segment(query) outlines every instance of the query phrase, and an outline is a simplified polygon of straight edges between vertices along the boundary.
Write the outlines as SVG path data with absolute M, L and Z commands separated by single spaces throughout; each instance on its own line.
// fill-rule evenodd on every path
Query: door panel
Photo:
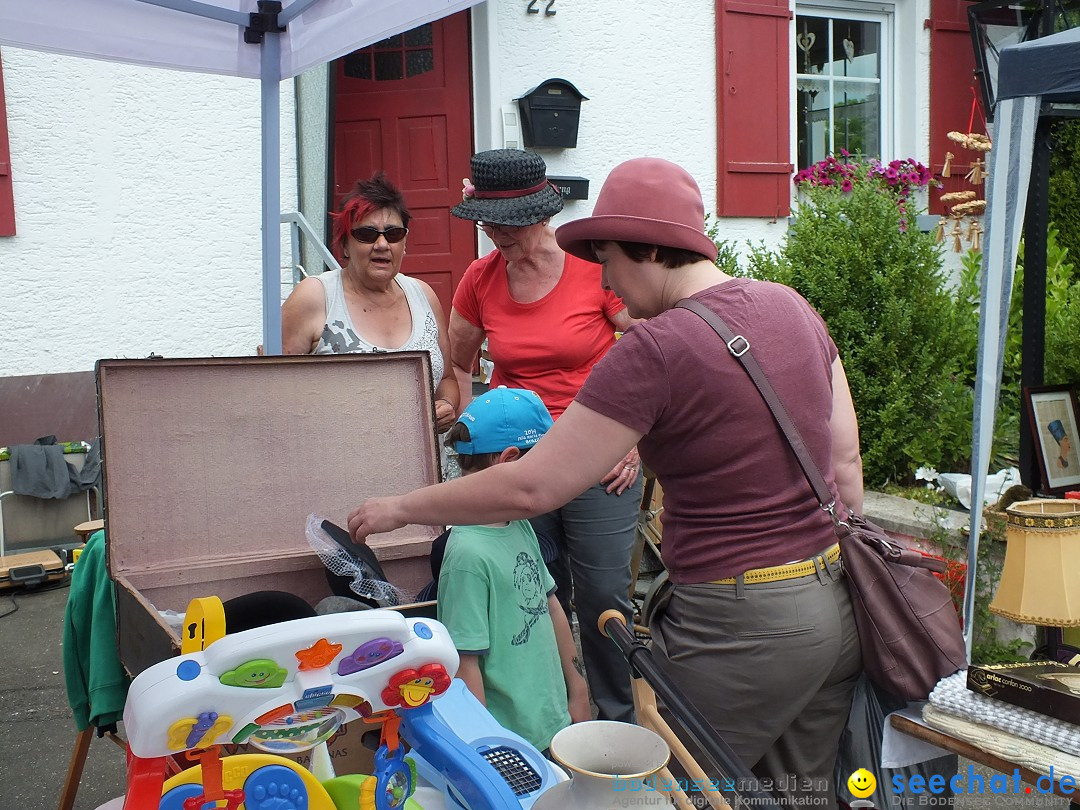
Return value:
M 475 230 L 472 223 L 452 217 L 449 209 L 461 200 L 461 179 L 468 176 L 472 144 L 468 12 L 462 12 L 358 51 L 338 60 L 335 104 L 334 207 L 358 178 L 369 177 L 380 168 L 401 188 L 413 217 L 402 271 L 432 284 L 448 314 L 454 289 L 468 264 L 475 258 Z

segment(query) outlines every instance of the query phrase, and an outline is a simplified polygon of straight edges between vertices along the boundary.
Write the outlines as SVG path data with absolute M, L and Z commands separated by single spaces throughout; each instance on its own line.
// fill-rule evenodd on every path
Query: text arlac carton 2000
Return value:
M 367 355 L 123 360 L 102 360 L 96 367 L 103 448 L 104 494 L 109 573 L 116 585 L 118 643 L 122 661 L 132 675 L 179 652 L 179 637 L 159 611 L 183 613 L 193 597 L 217 596 L 223 600 L 258 591 L 288 591 L 314 605 L 330 593 L 322 563 L 306 542 L 305 522 L 312 512 L 344 527 L 349 511 L 367 497 L 403 493 L 440 480 L 429 360 L 426 351 Z M 389 579 L 407 593 L 416 593 L 430 578 L 428 555 L 438 527 L 409 526 L 371 541 Z
M 968 669 L 967 687 L 974 692 L 1071 723 L 1080 724 L 1080 667 L 1065 664 L 1053 661 L 1037 661 L 1014 664 L 972 665 Z

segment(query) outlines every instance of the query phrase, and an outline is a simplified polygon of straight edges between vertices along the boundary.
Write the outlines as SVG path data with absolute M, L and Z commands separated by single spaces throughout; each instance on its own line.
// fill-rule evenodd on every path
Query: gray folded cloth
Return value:
M 68 467 L 62 448 L 56 445 L 33 444 L 35 445 L 18 445 L 10 447 L 12 489 L 16 494 L 32 496 L 44 499 L 66 499 L 72 492 Z
M 96 486 L 100 480 L 100 454 L 99 439 L 95 440 L 87 454 L 82 470 L 78 470 L 66 461 L 62 446 L 56 443 L 55 435 L 38 438 L 33 445 L 16 445 L 9 448 L 11 459 L 11 487 L 16 494 L 46 499 L 65 499 L 73 495 Z
M 326 615 L 352 611 L 367 610 L 371 609 L 369 606 L 357 600 L 342 596 L 333 595 L 323 598 L 315 607 L 315 611 L 317 615 Z

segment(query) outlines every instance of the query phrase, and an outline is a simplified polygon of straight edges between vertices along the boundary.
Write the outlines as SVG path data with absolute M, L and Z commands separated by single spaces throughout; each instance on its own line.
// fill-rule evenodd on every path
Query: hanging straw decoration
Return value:
M 966 149 L 983 152 L 988 152 L 991 148 L 991 141 L 986 135 L 974 132 L 964 133 L 957 131 L 951 131 L 946 134 L 949 139 L 959 144 Z
M 949 192 L 940 196 L 941 203 L 951 208 L 957 205 L 971 201 L 977 197 L 976 192 L 969 190 Z
M 936 228 L 934 238 L 937 243 L 941 243 L 944 241 L 945 233 L 945 226 L 947 222 L 947 217 L 941 217 Z
M 962 240 L 961 219 L 957 217 L 954 223 L 954 227 L 951 235 L 954 237 L 954 245 L 953 250 L 958 253 L 963 252 Z
M 974 185 L 982 185 L 986 179 L 985 164 L 981 158 L 977 158 L 973 163 L 970 170 L 964 178 Z
M 969 199 L 952 206 L 951 209 L 954 215 L 962 216 L 966 215 L 977 216 L 981 215 L 985 212 L 986 204 L 986 200 L 974 199 Z
M 954 225 L 949 233 L 953 238 L 953 248 L 955 252 L 962 252 L 965 238 L 974 250 L 979 249 L 983 232 L 979 218 L 986 210 L 986 202 L 972 189 L 941 194 L 939 200 L 948 209 Z M 971 114 L 966 132 L 953 130 L 947 133 L 947 138 L 964 149 L 980 153 L 986 153 L 991 149 L 991 140 L 987 135 L 974 131 L 976 115 L 980 112 L 977 95 L 973 86 Z M 976 186 L 984 185 L 987 177 L 987 163 L 981 154 L 973 159 L 964 180 Z M 952 177 L 952 164 L 956 156 L 951 151 L 947 151 L 941 177 Z M 939 222 L 935 238 L 940 242 L 945 238 L 947 223 L 943 217 Z M 963 222 L 964 217 L 970 217 L 965 229 Z M 982 123 L 985 129 L 985 116 Z

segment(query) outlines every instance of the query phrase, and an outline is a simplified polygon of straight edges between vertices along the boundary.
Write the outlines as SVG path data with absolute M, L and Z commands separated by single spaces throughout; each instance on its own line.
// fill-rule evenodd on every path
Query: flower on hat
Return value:
M 475 187 L 469 178 L 462 178 L 463 187 L 462 191 L 463 201 L 475 197 Z

